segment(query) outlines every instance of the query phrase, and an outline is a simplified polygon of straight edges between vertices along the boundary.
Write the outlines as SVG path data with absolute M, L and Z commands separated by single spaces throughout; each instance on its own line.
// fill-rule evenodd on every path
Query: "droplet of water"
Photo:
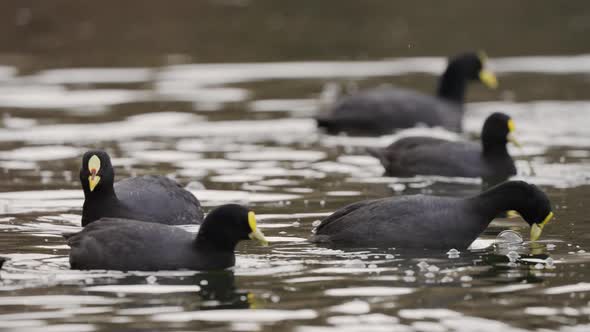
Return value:
M 208 280 L 203 279 L 203 280 L 200 281 L 200 285 L 203 286 L 209 285 L 208 284 Z
M 586 253 L 586 251 L 582 249 L 577 251 L 579 252 L 577 253 L 581 254 Z
M 370 269 L 376 269 L 377 267 L 377 265 L 375 264 L 369 264 L 368 267 Z
M 460 278 L 461 283 L 462 282 L 470 282 L 474 279 L 470 276 L 466 275 L 462 276 Z
M 426 270 L 426 269 L 429 265 L 428 263 L 424 261 L 420 261 L 417 265 L 421 270 Z
M 73 177 L 72 176 L 72 172 L 70 171 L 64 171 L 63 174 L 64 178 L 66 182 L 71 182 Z
M 524 242 L 522 236 L 518 233 L 512 230 L 505 230 L 503 231 L 497 235 L 496 239 L 498 242 L 502 242 L 514 244 L 522 243 Z
M 544 269 L 545 265 L 541 263 L 536 263 L 538 264 L 535 264 L 534 268 L 539 270 Z
M 185 189 L 191 191 L 195 191 L 204 190 L 206 189 L 204 185 L 200 182 L 196 181 L 191 181 L 186 185 Z
M 356 268 L 363 269 L 367 266 L 360 260 L 353 260 L 351 261 L 346 263 L 346 266 L 349 268 Z
M 405 190 L 407 185 L 399 183 L 395 183 L 395 184 L 390 185 L 390 189 L 391 188 L 396 192 L 400 192 Z
M 454 279 L 453 278 L 448 276 L 444 276 L 440 281 L 442 283 L 449 283 L 454 281 Z
M 318 227 L 321 223 L 321 220 L 316 220 L 312 222 L 312 226 L 314 227 Z
M 384 257 L 387 259 L 393 259 L 395 256 L 391 254 L 388 254 Z
M 441 269 L 440 268 L 434 265 L 429 265 L 431 266 L 428 266 L 427 270 L 430 272 L 436 273 L 437 272 Z
M 427 278 L 434 278 L 435 276 L 435 274 L 431 272 L 427 272 L 429 273 L 426 273 L 423 275 Z
M 520 255 L 515 251 L 510 251 L 506 256 L 509 258 L 510 262 L 514 262 L 520 258 Z
M 450 249 L 447 253 L 449 259 L 459 258 L 460 256 L 460 251 L 457 251 L 459 250 L 452 248 L 454 249 Z
M 413 276 L 405 276 L 404 278 L 403 276 L 403 281 L 408 282 L 412 282 L 416 281 L 416 278 Z
M 320 202 L 320 206 L 323 207 L 324 207 L 326 203 L 325 200 L 321 200 Z
M 157 281 L 157 277 L 152 275 L 147 277 L 146 278 L 146 282 L 149 284 L 155 284 Z
M 300 225 L 300 222 L 295 221 L 295 222 L 292 223 L 292 226 L 297 227 L 301 226 Z
M 556 248 L 556 245 L 552 243 L 548 243 L 547 245 L 546 243 L 546 247 L 548 250 L 552 250 Z
M 277 295 L 272 295 L 270 298 L 271 302 L 276 303 L 278 303 L 280 301 L 280 297 Z
M 553 267 L 554 265 L 554 259 L 550 257 L 546 258 L 545 261 L 546 267 Z

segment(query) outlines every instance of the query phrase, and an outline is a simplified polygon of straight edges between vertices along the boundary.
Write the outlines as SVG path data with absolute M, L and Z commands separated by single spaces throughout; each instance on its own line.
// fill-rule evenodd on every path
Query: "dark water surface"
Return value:
M 590 230 L 586 198 L 590 190 L 590 102 L 588 97 L 590 6 L 587 1 L 455 2 L 421 1 L 398 5 L 388 1 L 180 1 L 173 4 L 151 1 L 62 1 L 3 1 L 0 5 L 0 192 L 0 255 L 12 258 L 0 272 L 0 329 L 20 331 L 198 330 L 225 331 L 590 331 Z M 362 152 L 365 146 L 384 146 L 400 135 L 421 134 L 457 138 L 444 130 L 412 129 L 394 136 L 363 138 L 324 135 L 316 130 L 312 117 L 336 92 L 390 83 L 431 92 L 448 55 L 470 48 L 486 48 L 492 69 L 498 73 L 501 88 L 492 92 L 474 84 L 469 91 L 465 126 L 469 137 L 476 137 L 486 116 L 497 110 L 513 115 L 523 149 L 510 149 L 516 160 L 520 178 L 542 186 L 554 203 L 556 215 L 538 243 L 498 243 L 497 235 L 508 228 L 527 238 L 528 225 L 518 218 L 496 219 L 471 249 L 458 253 L 365 249 L 342 251 L 319 247 L 306 241 L 319 219 L 343 205 L 362 199 L 418 193 L 461 196 L 478 193 L 482 184 L 476 180 L 429 177 L 406 179 L 381 177 L 383 167 Z M 110 151 L 119 178 L 141 174 L 165 174 L 174 178 L 194 192 L 208 208 L 230 201 L 252 206 L 272 244 L 266 248 L 242 242 L 234 270 L 206 273 L 192 271 L 143 273 L 69 271 L 68 250 L 60 234 L 78 229 L 83 196 L 77 176 L 82 152 L 95 146 Z

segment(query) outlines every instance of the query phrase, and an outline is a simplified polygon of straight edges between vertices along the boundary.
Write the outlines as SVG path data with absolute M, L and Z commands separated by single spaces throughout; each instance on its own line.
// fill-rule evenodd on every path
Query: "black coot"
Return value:
M 114 184 L 115 173 L 108 154 L 103 151 L 87 151 L 83 157 L 80 177 L 85 197 L 82 214 L 82 227 L 103 217 L 122 218 L 173 225 L 190 224 L 200 224 L 203 219 L 203 210 L 197 198 L 174 181 L 166 177 L 153 175 L 128 178 Z

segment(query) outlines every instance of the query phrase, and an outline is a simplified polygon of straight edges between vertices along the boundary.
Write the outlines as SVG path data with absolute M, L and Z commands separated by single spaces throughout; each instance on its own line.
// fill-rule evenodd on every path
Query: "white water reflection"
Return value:
M 414 289 L 409 288 L 397 287 L 352 287 L 340 289 L 336 288 L 330 289 L 325 291 L 325 294 L 329 296 L 396 296 L 410 294 L 414 292 Z
M 0 193 L 0 214 L 12 214 L 36 212 L 55 212 L 76 209 L 80 210 L 83 202 L 83 192 L 80 190 L 41 190 L 39 191 L 29 191 L 7 192 Z M 234 202 L 235 203 L 247 204 L 261 202 L 280 202 L 298 199 L 302 196 L 295 194 L 264 193 L 258 192 L 254 193 L 246 191 L 230 190 L 194 190 L 190 190 L 205 206 L 215 206 L 221 204 Z M 250 178 L 242 178 L 245 182 Z M 225 180 L 221 178 L 217 180 Z
M 52 307 L 58 305 L 101 305 L 110 305 L 127 301 L 122 299 L 101 297 L 102 296 L 80 295 L 44 295 L 40 296 L 15 296 L 17 297 L 6 296 L 0 297 L 0 306 L 14 305 L 27 306 L 27 305 L 44 306 Z
M 201 291 L 201 287 L 196 285 L 191 286 L 189 285 L 166 285 L 147 284 L 143 285 L 114 285 L 92 286 L 83 288 L 84 291 L 93 292 L 101 292 L 121 294 L 133 294 L 137 293 L 142 294 L 159 294 L 178 293 L 197 292 Z
M 318 106 L 318 100 L 314 99 L 271 99 L 267 100 L 259 100 L 253 101 L 249 103 L 249 109 L 255 112 L 276 112 L 285 111 L 301 113 L 300 112 L 312 113 L 316 111 Z
M 0 65 L 0 81 L 7 81 L 13 79 L 13 77 L 17 74 L 17 70 L 15 67 L 9 66 Z
M 184 322 L 196 320 L 199 321 L 209 321 L 222 322 L 226 321 L 239 322 L 275 322 L 285 320 L 300 320 L 313 319 L 317 317 L 317 313 L 313 310 L 308 309 L 304 310 L 277 310 L 262 309 L 258 310 L 216 310 L 161 314 L 153 316 L 153 319 L 157 321 L 176 322 Z
M 425 73 L 437 75 L 443 71 L 446 64 L 446 58 L 438 57 L 415 57 L 376 61 L 345 61 L 299 62 L 251 63 L 221 64 L 199 64 L 172 66 L 164 68 L 158 75 L 158 80 L 172 80 L 191 81 L 201 85 L 215 85 L 276 79 L 350 78 L 355 77 L 392 76 L 414 73 Z M 538 73 L 554 73 L 566 74 L 590 72 L 590 55 L 563 56 L 490 58 L 491 69 L 499 73 L 531 72 Z
M 227 153 L 225 158 L 245 161 L 262 160 L 277 160 L 282 161 L 286 160 L 295 161 L 316 161 L 325 158 L 325 153 L 317 151 L 301 151 L 282 149 L 267 149 L 263 150 L 247 152 Z
M 0 159 L 6 160 L 23 161 L 47 161 L 67 159 L 77 157 L 83 152 L 81 149 L 72 147 L 57 145 L 52 146 L 24 147 L 8 151 L 0 151 Z
M 201 86 L 278 79 L 294 79 L 387 76 L 394 76 L 415 73 L 425 73 L 437 75 L 445 68 L 446 57 L 414 57 L 412 58 L 397 58 L 389 60 L 365 61 L 334 61 L 254 63 L 218 63 L 178 65 L 156 68 L 71 68 L 44 70 L 35 75 L 23 77 L 24 81 L 34 84 L 60 84 L 141 83 L 153 80 L 166 83 L 179 81 L 192 82 Z M 585 54 L 577 55 L 528 56 L 497 58 L 490 58 L 489 63 L 493 70 L 499 73 L 514 73 L 525 72 L 551 74 L 573 74 L 590 72 L 590 55 Z M 15 76 L 16 68 L 7 66 L 0 66 L 0 79 L 7 80 Z
M 37 75 L 26 77 L 26 79 L 35 82 L 46 84 L 86 84 L 109 83 L 138 83 L 150 81 L 155 70 L 147 68 L 65 68 L 61 69 L 54 69 L 41 71 Z
M 316 132 L 315 123 L 312 119 L 288 119 L 274 120 L 201 122 L 197 116 L 187 113 L 162 112 L 129 117 L 124 121 L 95 124 L 77 124 L 43 125 L 24 130 L 0 128 L 0 141 L 9 142 L 23 141 L 28 142 L 60 142 L 84 142 L 88 143 L 121 140 L 146 137 L 205 137 L 226 135 L 252 142 L 275 140 L 280 137 L 283 142 L 296 141 L 300 140 L 302 135 L 309 135 Z
M 0 87 L 0 107 L 11 108 L 40 109 L 65 109 L 74 110 L 87 113 L 102 113 L 109 107 L 114 105 L 142 101 L 148 99 L 149 93 L 143 91 L 118 89 L 68 90 L 60 86 L 20 86 L 16 87 Z

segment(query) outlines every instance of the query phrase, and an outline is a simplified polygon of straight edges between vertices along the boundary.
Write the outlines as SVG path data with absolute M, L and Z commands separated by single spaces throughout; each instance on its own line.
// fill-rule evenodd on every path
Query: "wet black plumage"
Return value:
M 536 186 L 520 181 L 511 181 L 496 186 L 478 195 L 468 198 L 456 198 L 418 195 L 395 197 L 362 201 L 343 207 L 324 219 L 310 240 L 335 246 L 360 247 L 394 247 L 398 248 L 465 249 L 483 232 L 494 218 L 504 211 L 517 210 L 530 225 L 541 224 L 551 218 L 551 205 L 546 195 Z
M 200 224 L 203 219 L 203 210 L 197 198 L 174 181 L 166 177 L 153 175 L 127 178 L 114 184 L 115 174 L 108 153 L 97 150 L 89 151 L 84 154 L 80 171 L 80 179 L 84 192 L 85 199 L 82 214 L 82 226 L 104 217 L 133 219 L 150 222 L 164 223 L 172 225 L 191 224 Z M 89 163 L 99 163 L 95 176 L 99 177 L 99 181 L 91 191 L 91 181 L 92 175 Z
M 435 175 L 457 177 L 476 177 L 500 179 L 505 179 L 516 174 L 516 168 L 514 162 L 507 149 L 508 140 L 512 140 L 511 133 L 514 127 L 510 117 L 502 113 L 494 113 L 486 119 L 482 129 L 481 143 L 458 141 L 451 141 L 429 137 L 408 137 L 400 139 L 383 149 L 368 149 L 368 152 L 380 160 L 385 169 L 385 176 L 409 177 L 419 175 Z
M 374 136 L 388 134 L 400 129 L 413 127 L 420 124 L 431 127 L 440 126 L 459 133 L 462 129 L 463 105 L 466 88 L 469 81 L 480 80 L 492 89 L 498 85 L 494 75 L 485 69 L 485 56 L 474 53 L 464 53 L 451 58 L 445 71 L 440 77 L 436 97 L 401 88 L 378 88 L 343 98 L 337 102 L 329 113 L 316 118 L 318 126 L 325 128 L 327 132 L 333 134 L 345 132 L 351 135 L 361 135 Z
M 88 225 L 81 231 L 72 235 L 65 235 L 68 244 L 71 248 L 70 255 L 71 269 L 102 269 L 128 271 L 134 270 L 149 271 L 186 269 L 199 270 L 209 270 L 222 269 L 233 266 L 235 262 L 234 248 L 239 241 L 248 239 L 250 234 L 258 232 L 257 240 L 264 242 L 264 237 L 256 228 L 256 222 L 251 228 L 250 213 L 245 207 L 234 204 L 219 206 L 208 214 L 196 235 L 180 228 L 159 223 L 148 223 L 140 221 L 115 218 L 103 218 Z

